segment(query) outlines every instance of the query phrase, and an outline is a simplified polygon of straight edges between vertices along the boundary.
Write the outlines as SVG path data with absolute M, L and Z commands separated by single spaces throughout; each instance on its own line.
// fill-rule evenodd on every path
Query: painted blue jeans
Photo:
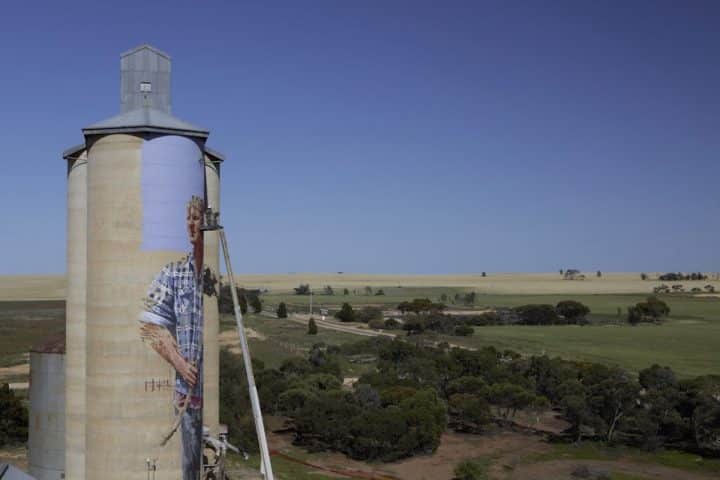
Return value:
M 182 467 L 183 480 L 197 480 L 200 478 L 202 457 L 202 408 L 187 408 L 181 419 Z

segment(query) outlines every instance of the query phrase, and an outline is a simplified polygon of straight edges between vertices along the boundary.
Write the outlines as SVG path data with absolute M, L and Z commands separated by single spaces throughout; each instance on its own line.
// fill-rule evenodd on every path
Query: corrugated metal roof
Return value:
M 159 55 L 164 57 L 169 60 L 171 59 L 170 55 L 160 50 L 159 49 L 148 44 L 143 44 L 139 46 L 126 51 L 121 54 L 121 58 L 127 56 L 131 55 L 140 51 L 146 49 L 150 50 Z
M 45 338 L 40 344 L 33 346 L 29 351 L 39 353 L 44 353 L 65 354 L 66 337 L 64 331 L 63 333 L 54 335 L 50 337 Z
M 204 148 L 204 153 L 205 153 L 210 156 L 214 160 L 215 160 L 219 162 L 224 162 L 225 158 L 224 154 L 206 146 Z
M 62 159 L 68 160 L 74 158 L 80 154 L 86 149 L 86 145 L 84 143 L 82 144 L 76 145 L 65 150 L 62 154 Z
M 9 464 L 4 463 L 0 463 L 0 480 L 36 480 L 35 478 L 29 475 L 13 466 Z
M 188 123 L 160 110 L 145 107 L 123 113 L 83 128 L 84 135 L 130 132 L 142 132 L 175 133 L 182 135 L 204 138 L 208 138 L 209 130 Z

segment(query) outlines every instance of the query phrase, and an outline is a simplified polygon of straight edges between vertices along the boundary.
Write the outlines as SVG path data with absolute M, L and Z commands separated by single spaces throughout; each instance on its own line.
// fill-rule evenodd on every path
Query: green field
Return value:
M 340 345 L 357 341 L 362 338 L 356 335 L 325 329 L 320 329 L 317 335 L 307 335 L 307 327 L 302 324 L 286 320 L 277 319 L 261 315 L 248 314 L 243 317 L 246 328 L 251 328 L 266 337 L 264 339 L 252 338 L 247 339 L 252 357 L 262 361 L 267 368 L 278 368 L 285 359 L 298 356 L 305 357 L 314 343 L 324 342 L 329 345 Z M 343 371 L 349 376 L 357 376 L 373 366 L 365 364 L 361 365 L 343 362 Z M 221 330 L 236 329 L 234 316 L 224 314 L 221 318 Z
M 683 377 L 720 372 L 717 362 L 717 347 L 720 343 L 720 298 L 669 295 L 662 298 L 671 306 L 671 316 L 661 325 L 628 326 L 624 321 L 626 308 L 644 299 L 646 295 L 634 294 L 560 294 L 544 295 L 522 294 L 479 294 L 473 309 L 516 306 L 529 303 L 556 303 L 561 300 L 572 299 L 580 301 L 592 308 L 590 319 L 598 324 L 583 327 L 573 326 L 534 327 L 516 326 L 476 327 L 473 337 L 442 337 L 451 343 L 472 347 L 488 345 L 515 350 L 525 354 L 546 354 L 618 365 L 636 371 L 656 363 L 670 366 Z M 8 301 L 0 303 L 0 368 L 23 363 L 30 347 L 64 328 L 64 301 Z M 248 314 L 246 324 L 266 337 L 262 340 L 251 338 L 250 343 L 254 356 L 264 361 L 268 367 L 276 367 L 287 357 L 305 354 L 315 342 L 338 344 L 354 341 L 360 338 L 351 334 L 321 329 L 317 336 L 308 336 L 304 325 Z M 401 301 L 419 297 L 428 297 L 437 302 L 443 293 L 452 299 L 456 293 L 465 294 L 468 288 L 374 286 L 374 291 L 381 287 L 387 294 L 383 296 L 365 295 L 362 287 L 355 288 L 359 294 L 342 295 L 342 289 L 336 288 L 336 296 L 314 295 L 313 302 L 315 311 L 322 306 L 333 310 L 346 301 L 357 307 L 371 304 L 393 309 Z M 273 310 L 281 300 L 300 311 L 307 312 L 310 298 L 283 292 L 262 295 L 266 310 Z M 222 329 L 234 328 L 234 320 L 226 315 L 222 320 Z M 471 308 L 450 303 L 452 309 Z M 350 364 L 352 374 L 356 366 Z
M 475 334 L 470 337 L 439 336 L 434 338 L 456 344 L 475 348 L 490 345 L 503 349 L 512 349 L 525 354 L 541 354 L 618 365 L 633 371 L 638 371 L 655 363 L 671 366 L 680 376 L 687 377 L 705 374 L 720 374 L 720 367 L 717 362 L 717 349 L 720 344 L 720 298 L 685 295 L 668 295 L 661 297 L 671 308 L 671 316 L 660 325 L 629 326 L 625 320 L 627 307 L 645 300 L 646 294 L 561 294 L 543 295 L 521 294 L 479 294 L 473 309 L 479 309 L 516 306 L 533 303 L 551 304 L 570 299 L 580 301 L 591 308 L 590 320 L 595 324 L 588 326 L 547 326 L 543 327 L 511 326 L 475 327 Z M 336 310 L 344 301 L 358 308 L 370 304 L 392 308 L 402 301 L 418 297 L 427 297 L 436 302 L 444 292 L 451 299 L 456 293 L 465 294 L 469 289 L 442 287 L 416 287 L 410 288 L 382 287 L 386 296 L 348 295 L 324 295 L 313 295 L 314 311 L 321 306 Z M 273 293 L 262 297 L 270 309 L 282 301 L 299 311 L 308 312 L 310 296 L 300 296 L 287 293 Z M 471 307 L 449 303 L 449 309 L 463 309 Z
M 579 295 L 575 296 L 541 295 L 503 295 L 480 297 L 479 301 L 489 306 L 514 306 L 530 303 L 543 303 L 556 304 L 559 300 L 571 299 L 579 301 L 589 306 L 592 312 L 590 319 L 601 324 L 586 326 L 551 326 L 547 327 L 509 326 L 476 327 L 473 337 L 445 337 L 448 342 L 473 347 L 492 345 L 498 348 L 510 348 L 526 354 L 540 354 L 619 365 L 633 371 L 638 371 L 655 363 L 671 366 L 680 376 L 687 377 L 705 374 L 720 374 L 720 366 L 717 362 L 717 349 L 720 344 L 720 299 L 715 298 L 684 296 L 667 296 L 662 298 L 671 308 L 671 316 L 660 325 L 645 324 L 634 327 L 625 322 L 626 307 L 643 300 L 646 296 L 636 295 Z M 621 308 L 621 317 L 617 316 L 617 308 Z

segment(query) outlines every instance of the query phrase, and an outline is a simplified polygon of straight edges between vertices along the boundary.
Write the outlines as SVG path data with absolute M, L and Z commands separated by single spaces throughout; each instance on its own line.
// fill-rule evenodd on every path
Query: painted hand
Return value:
M 178 374 L 188 383 L 190 387 L 194 387 L 197 382 L 197 368 L 192 364 L 188 362 L 181 357 L 174 362 L 174 366 Z

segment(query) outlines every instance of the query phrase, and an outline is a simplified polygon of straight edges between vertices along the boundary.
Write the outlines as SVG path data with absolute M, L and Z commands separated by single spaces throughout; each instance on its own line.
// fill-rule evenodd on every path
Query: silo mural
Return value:
M 200 232 L 200 222 L 205 205 L 219 206 L 219 169 L 224 157 L 206 146 L 209 131 L 173 116 L 170 110 L 170 56 L 152 46 L 143 45 L 121 54 L 121 113 L 83 128 L 84 142 L 65 151 L 62 157 L 68 161 L 68 269 L 66 401 L 65 420 L 65 479 L 144 480 L 198 479 L 200 475 L 202 427 L 218 435 L 218 313 L 215 288 L 218 265 L 218 232 Z M 36 442 L 33 455 L 50 458 L 55 452 Z
M 181 256 L 175 261 L 159 267 L 159 272 L 150 283 L 139 313 L 140 336 L 174 371 L 172 404 L 167 406 L 177 418 L 160 441 L 164 447 L 172 435 L 180 431 L 181 467 L 184 480 L 198 479 L 201 470 L 203 383 L 203 307 L 204 247 L 201 226 L 205 205 L 204 168 L 203 154 L 193 141 L 180 136 L 166 136 L 144 142 L 142 148 L 143 251 L 177 251 Z

